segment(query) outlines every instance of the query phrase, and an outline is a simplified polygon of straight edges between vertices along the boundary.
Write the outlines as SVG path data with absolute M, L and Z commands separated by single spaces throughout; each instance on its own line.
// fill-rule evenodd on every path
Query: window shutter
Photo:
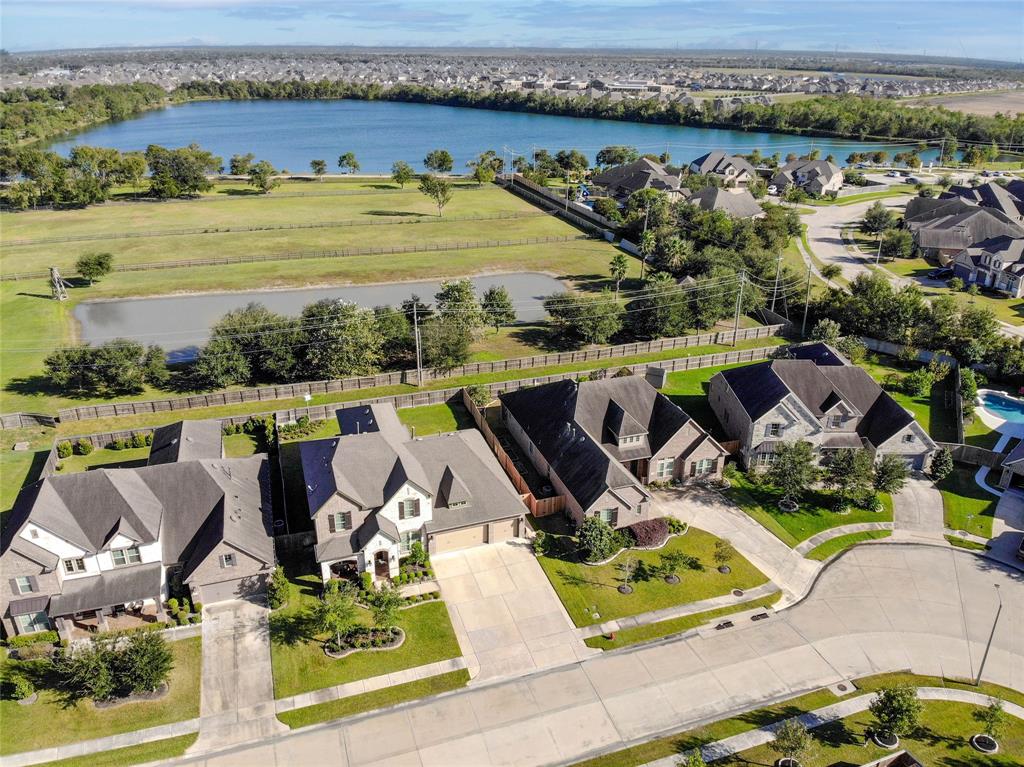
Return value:
M 710 468 L 710 473 L 715 473 L 717 472 L 718 464 L 718 459 L 716 458 L 712 460 Z
M 35 576 L 29 576 L 28 578 L 30 586 L 32 592 L 38 592 L 39 590 L 37 579 Z
M 695 477 L 697 473 L 697 462 L 692 462 L 690 466 L 690 475 L 691 477 Z
M 406 509 L 405 500 L 399 502 L 398 510 L 398 514 L 399 520 L 404 520 L 406 517 Z
M 9 584 L 11 592 L 14 596 L 20 594 L 20 589 L 18 585 L 17 579 L 11 578 L 13 579 L 9 579 Z
M 771 424 L 766 424 L 764 430 L 764 436 L 768 438 L 771 434 Z
M 336 523 L 334 514 L 330 514 L 328 517 L 328 522 L 329 532 L 333 533 L 337 532 L 336 527 Z
M 420 517 L 420 499 L 416 499 L 413 503 L 413 517 Z

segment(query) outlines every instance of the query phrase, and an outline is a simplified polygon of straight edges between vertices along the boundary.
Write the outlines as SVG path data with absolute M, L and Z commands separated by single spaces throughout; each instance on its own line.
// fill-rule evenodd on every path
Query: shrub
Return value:
M 541 556 L 546 553 L 548 542 L 548 534 L 542 530 L 537 530 L 531 546 L 536 556 Z
M 360 576 L 363 591 L 368 593 L 373 591 L 373 577 L 371 573 L 367 572 L 363 572 Z
M 199 623 L 202 617 L 198 614 L 193 613 L 188 616 L 188 624 L 194 624 Z
M 716 542 L 713 556 L 715 561 L 719 565 L 725 565 L 736 555 L 736 551 L 731 542 L 725 539 L 721 539 Z
M 668 526 L 668 529 L 671 534 L 678 535 L 684 533 L 687 528 L 687 524 L 675 517 L 670 517 L 672 516 L 664 518 Z
M 146 446 L 145 435 L 140 433 L 134 433 L 131 439 L 131 446 L 134 448 L 141 448 Z
M 176 614 L 178 611 L 179 603 L 176 598 L 173 597 L 167 600 L 168 611 L 172 614 Z
M 596 561 L 605 559 L 613 554 L 617 548 L 620 537 L 610 525 L 599 517 L 587 517 L 580 527 L 578 534 L 579 545 L 584 558 L 590 561 Z
M 932 476 L 936 481 L 940 481 L 947 477 L 954 469 L 952 454 L 948 448 L 941 448 L 935 455 L 932 460 L 930 471 Z
M 289 588 L 288 580 L 283 567 L 279 565 L 275 567 L 268 584 L 267 590 L 268 604 L 271 609 L 278 609 L 287 603 Z
M 145 435 L 144 440 L 144 446 L 151 446 L 153 442 L 153 434 L 154 433 L 150 432 Z
M 196 614 L 201 614 L 203 605 L 199 602 L 195 602 L 192 607 L 192 611 Z
M 880 689 L 870 704 L 869 710 L 878 722 L 879 728 L 883 733 L 898 736 L 908 734 L 917 727 L 922 707 L 915 688 L 909 685 L 903 684 Z
M 429 558 L 423 545 L 420 541 L 414 541 L 411 545 L 408 560 L 413 565 L 424 566 L 429 562 Z
M 125 636 L 113 636 L 94 639 L 72 655 L 65 652 L 59 653 L 54 662 L 54 668 L 58 675 L 61 687 L 72 695 L 101 701 L 134 693 L 155 690 L 166 681 L 173 664 L 172 654 L 163 637 L 158 632 L 139 632 Z
M 176 617 L 176 621 L 178 626 L 183 626 L 187 624 L 189 614 L 186 610 L 182 609 L 177 613 Z
M 191 612 L 190 604 L 190 600 L 187 598 L 182 598 L 181 603 L 181 610 L 185 612 Z
M 903 377 L 900 382 L 900 388 L 903 393 L 913 396 L 924 397 L 929 396 L 934 382 L 934 377 L 930 371 L 926 368 L 920 368 Z
M 75 446 L 77 454 L 84 456 L 86 456 L 92 453 L 94 449 L 93 443 L 87 439 L 83 438 L 78 440 Z
M 17 649 L 19 659 L 27 661 L 50 657 L 54 649 L 54 644 L 45 642 L 35 642 L 24 646 Z
M 648 548 L 662 544 L 669 535 L 669 524 L 665 518 L 656 518 L 639 522 L 629 526 L 628 530 L 635 539 L 637 546 Z
M 21 674 L 13 674 L 9 679 L 9 694 L 11 699 L 16 700 L 24 700 L 31 696 L 35 691 L 35 687 L 31 680 Z
M 56 644 L 59 640 L 59 634 L 55 631 L 43 631 L 30 634 L 17 635 L 7 640 L 7 646 L 11 648 L 20 648 L 35 644 Z
M 57 456 L 62 459 L 69 458 L 72 454 L 72 443 L 69 441 L 62 441 L 57 444 L 56 448 Z

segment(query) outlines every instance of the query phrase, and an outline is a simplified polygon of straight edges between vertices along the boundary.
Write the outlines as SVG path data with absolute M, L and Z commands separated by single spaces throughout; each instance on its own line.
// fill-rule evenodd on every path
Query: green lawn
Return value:
M 707 532 L 691 527 L 685 535 L 672 538 L 662 549 L 650 551 L 632 550 L 621 553 L 610 563 L 597 566 L 583 564 L 577 554 L 575 540 L 567 535 L 555 535 L 552 552 L 537 559 L 576 626 L 584 626 L 681 604 L 685 604 L 725 594 L 734 589 L 750 589 L 765 583 L 768 578 L 738 553 L 729 563 L 732 573 L 725 575 L 718 572 L 713 561 L 714 545 L 719 539 Z M 671 551 L 678 551 L 697 557 L 705 567 L 703 571 L 680 571 L 681 583 L 673 586 L 648 571 L 659 563 L 661 555 Z M 631 559 L 637 572 L 632 581 L 634 593 L 626 595 L 619 593 L 617 587 L 624 581 L 621 566 L 627 559 Z
M 947 528 L 955 530 L 963 530 L 989 539 L 992 534 L 992 525 L 998 498 L 984 490 L 975 482 L 974 478 L 978 467 L 955 464 L 953 472 L 937 484 L 943 498 L 944 520 Z
M 925 765 L 970 765 L 974 767 L 1014 767 L 1020 765 L 1019 756 L 1024 753 L 1024 722 L 1007 715 L 1007 725 L 1000 739 L 1000 754 L 988 756 L 974 750 L 969 743 L 969 738 L 981 729 L 974 716 L 981 708 L 973 705 L 946 701 L 923 701 L 920 728 L 914 735 L 901 737 L 901 747 L 906 749 Z M 826 724 L 811 730 L 814 746 L 814 764 L 831 765 L 846 765 L 863 764 L 891 753 L 867 740 L 874 721 L 872 715 L 866 711 L 838 721 Z M 716 765 L 751 765 L 772 764 L 779 755 L 765 745 L 716 761 Z
M 864 541 L 883 539 L 891 536 L 891 530 L 878 530 L 876 531 L 866 531 L 839 536 L 817 546 L 806 554 L 806 558 L 818 561 L 824 561 L 844 550 Z
M 226 457 L 231 458 L 247 457 L 260 452 L 260 443 L 258 439 L 248 434 L 242 433 L 238 434 L 227 435 L 223 437 L 223 448 Z
M 66 705 L 63 696 L 52 688 L 52 680 L 38 685 L 40 698 L 34 705 L 22 706 L 11 700 L 0 700 L 0 753 L 7 754 L 44 748 L 136 730 L 198 717 L 201 668 L 201 638 L 195 637 L 169 643 L 174 655 L 174 668 L 171 674 L 169 695 L 158 701 L 134 703 L 108 709 L 96 709 L 89 700 Z M 19 662 L 4 659 L 2 668 L 4 673 Z
M 636 767 L 660 759 L 677 756 L 694 748 L 761 727 L 838 702 L 839 698 L 828 689 L 819 689 L 773 705 L 746 712 L 737 716 L 577 763 L 574 767 Z M 880 675 L 854 680 L 857 687 L 861 692 L 875 691 L 886 685 L 906 683 L 916 686 L 946 687 L 979 692 L 1024 706 L 1024 693 L 984 682 L 978 687 L 941 678 L 898 673 Z M 850 761 L 835 763 L 817 760 L 812 761 L 808 767 L 852 767 L 869 761 L 868 755 L 859 755 Z M 967 767 L 976 763 L 968 759 L 933 762 L 925 764 L 949 767 Z M 774 758 L 752 762 L 759 767 L 767 767 L 775 762 Z
M 472 427 L 474 423 L 469 413 L 461 402 L 455 402 L 411 408 L 402 408 L 397 411 L 401 421 L 418 436 L 426 436 L 439 433 L 444 433 Z
M 298 728 L 355 715 L 376 709 L 393 706 L 413 700 L 439 694 L 464 687 L 469 681 L 469 673 L 465 670 L 458 670 L 412 682 L 397 685 L 329 702 L 301 708 L 279 714 L 278 719 L 292 729 Z
M 402 647 L 388 651 L 361 651 L 339 659 L 332 659 L 323 652 L 323 639 L 309 624 L 308 611 L 320 590 L 320 576 L 310 574 L 291 577 L 290 599 L 287 605 L 273 613 L 270 620 L 271 650 L 275 696 L 280 698 L 461 656 L 461 651 L 445 605 L 440 600 L 401 610 L 399 625 L 407 634 Z M 369 612 L 359 608 L 359 620 L 367 625 L 371 624 Z
M 185 752 L 197 739 L 198 733 L 189 734 L 111 750 L 107 751 L 38 764 L 34 767 L 126 767 L 133 765 L 177 758 L 183 756 Z
M 890 522 L 893 518 L 892 498 L 884 493 L 879 493 L 884 509 L 878 512 L 855 508 L 845 515 L 834 512 L 835 496 L 830 490 L 813 489 L 807 492 L 795 512 L 786 512 L 779 509 L 778 504 L 782 497 L 781 491 L 769 485 L 756 485 L 750 482 L 745 475 L 738 475 L 731 480 L 732 486 L 723 493 L 783 542 L 792 547 L 820 532 L 837 526 L 867 522 Z
M 965 422 L 964 431 L 964 443 L 977 447 L 992 450 L 1001 437 L 1000 433 L 987 425 L 979 417 L 972 417 L 969 421 Z
M 889 186 L 885 189 L 856 194 L 832 200 L 827 198 L 821 199 L 809 199 L 800 204 L 815 206 L 845 206 L 873 200 L 906 195 L 915 192 L 914 187 L 908 184 L 898 184 Z
M 711 367 L 671 373 L 667 377 L 666 385 L 661 391 L 717 439 L 725 439 L 726 436 L 708 401 L 708 383 L 713 376 L 719 372 L 750 363 L 741 363 L 731 365 Z
M 956 442 L 955 412 L 953 407 L 945 407 L 945 390 L 947 380 L 935 385 L 927 397 L 906 394 L 887 387 L 887 391 L 897 403 L 912 413 L 918 422 L 935 441 L 948 442 Z M 916 364 L 905 368 L 897 359 L 881 355 L 875 355 L 858 364 L 883 386 L 888 379 L 899 379 L 921 365 Z
M 145 466 L 151 449 L 147 447 L 116 450 L 106 448 L 96 449 L 88 455 L 84 456 L 75 454 L 59 461 L 60 473 L 65 474 L 75 473 L 98 468 L 129 468 Z
M 604 635 L 589 638 L 584 641 L 589 647 L 605 650 L 611 650 L 680 633 L 700 626 L 719 618 L 761 607 L 767 609 L 776 603 L 782 596 L 782 592 L 778 592 L 761 599 L 744 602 L 734 605 L 691 615 L 648 624 L 615 632 L 614 640 Z

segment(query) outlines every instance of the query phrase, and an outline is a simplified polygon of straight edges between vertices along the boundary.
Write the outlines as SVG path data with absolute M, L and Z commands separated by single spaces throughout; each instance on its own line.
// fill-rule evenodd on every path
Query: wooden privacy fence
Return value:
M 404 225 L 409 224 L 429 224 L 471 221 L 508 220 L 552 216 L 553 211 L 508 211 L 496 213 L 441 217 L 430 216 L 416 217 L 411 214 L 407 218 L 369 219 L 351 219 L 305 223 L 218 227 L 202 227 L 100 234 L 75 235 L 6 241 L 5 247 L 10 247 L 56 243 L 93 241 L 98 240 L 144 238 L 206 234 L 237 233 L 308 229 Z
M 51 427 L 55 426 L 58 419 L 56 417 L 43 414 L 16 412 L 18 413 L 0 414 L 0 429 L 6 430 L 8 429 L 27 428 L 37 426 L 42 426 Z
M 113 272 L 131 272 L 246 263 L 376 255 L 384 255 L 508 247 L 533 244 L 560 243 L 588 239 L 587 235 L 567 235 L 467 242 L 422 243 L 404 246 L 378 247 L 268 254 L 254 254 L 216 258 L 182 260 L 133 264 L 114 264 Z M 0 275 L 0 280 L 11 281 L 49 277 L 49 270 L 8 274 Z
M 404 384 L 416 384 L 417 378 L 416 370 L 405 370 L 358 377 L 249 388 L 157 400 L 90 405 L 59 409 L 58 416 L 63 422 L 191 409 L 287 399 Z M 469 363 L 447 371 L 428 369 L 423 370 L 423 382 L 466 376 L 589 362 L 595 362 L 707 345 L 732 343 L 733 331 L 715 331 L 697 335 L 667 338 L 577 351 L 554 353 L 486 362 Z M 782 324 L 741 329 L 736 336 L 737 341 L 781 336 L 788 326 Z M 437 404 L 441 400 L 422 404 Z
M 526 481 L 516 467 L 513 460 L 504 449 L 488 423 L 485 415 L 472 399 L 467 388 L 463 388 L 461 392 L 463 404 L 472 417 L 478 429 L 484 437 L 499 463 L 521 496 L 524 503 L 535 517 L 546 516 L 563 510 L 565 506 L 565 499 L 562 495 L 543 499 L 537 499 Z
M 1001 453 L 967 444 L 936 442 L 940 448 L 946 448 L 950 450 L 955 461 L 977 466 L 995 468 L 1000 466 L 1009 452 Z

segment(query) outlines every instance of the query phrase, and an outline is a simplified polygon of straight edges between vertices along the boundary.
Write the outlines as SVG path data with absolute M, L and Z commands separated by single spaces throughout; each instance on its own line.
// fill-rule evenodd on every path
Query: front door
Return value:
M 388 551 L 384 550 L 380 550 L 375 553 L 374 558 L 374 567 L 375 575 L 379 578 L 387 578 L 390 576 L 389 555 Z

